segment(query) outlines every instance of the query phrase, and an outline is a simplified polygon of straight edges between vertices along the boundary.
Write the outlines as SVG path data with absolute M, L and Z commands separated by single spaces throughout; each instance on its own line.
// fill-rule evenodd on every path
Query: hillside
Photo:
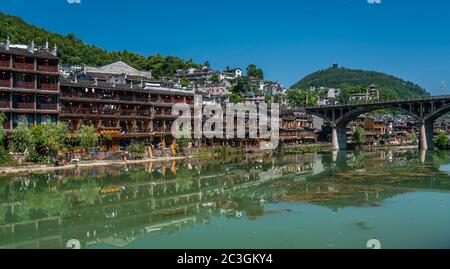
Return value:
M 360 70 L 356 70 L 340 67 L 342 68 L 330 68 L 313 73 L 307 76 L 292 86 L 291 88 L 302 89 L 308 89 L 313 86 L 318 87 L 332 87 L 344 89 L 351 87 L 364 87 L 366 88 L 372 84 L 375 84 L 383 96 L 389 96 L 390 98 L 401 97 L 407 97 L 428 96 L 429 94 L 425 89 L 415 83 L 403 80 L 393 76 L 378 72 Z
M 121 60 L 138 69 L 143 70 L 152 70 L 152 73 L 155 78 L 169 77 L 173 75 L 177 69 L 200 66 L 191 60 L 186 61 L 178 57 L 155 55 L 147 57 L 128 51 L 119 51 L 109 52 L 105 50 L 85 43 L 77 38 L 74 34 L 62 35 L 50 32 L 24 22 L 21 18 L 4 14 L 0 12 L 0 42 L 4 42 L 9 35 L 11 43 L 25 44 L 29 44 L 34 40 L 37 45 L 42 45 L 48 40 L 52 47 L 56 43 L 59 49 L 58 53 L 64 63 L 78 64 L 92 66 L 100 66 Z

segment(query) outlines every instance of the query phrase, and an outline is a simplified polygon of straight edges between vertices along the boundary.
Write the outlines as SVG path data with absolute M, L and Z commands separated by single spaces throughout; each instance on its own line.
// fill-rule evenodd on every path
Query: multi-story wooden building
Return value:
M 281 119 L 280 134 L 280 139 L 282 143 L 286 143 L 307 142 L 317 142 L 317 136 L 316 131 L 314 125 L 314 121 L 312 116 L 308 116 L 303 113 L 299 113 L 292 116 L 284 117 Z
M 59 68 L 58 70 L 59 59 L 57 56 L 57 48 L 49 49 L 48 43 L 43 47 L 39 47 L 35 46 L 34 42 L 30 45 L 12 45 L 8 39 L 4 44 L 0 45 L 0 109 L 5 115 L 4 129 L 9 130 L 17 126 L 20 118 L 25 117 L 30 125 L 39 124 L 47 122 L 54 122 L 58 121 L 59 100 Z
M 100 68 L 85 68 L 71 78 L 61 80 L 61 107 L 60 116 L 61 120 L 67 122 L 71 131 L 75 132 L 84 124 L 91 124 L 97 129 L 99 133 L 110 138 L 109 148 L 117 148 L 120 144 L 127 145 L 133 140 L 149 141 L 159 140 L 163 137 L 171 137 L 171 125 L 177 116 L 172 115 L 172 106 L 177 103 L 194 104 L 194 92 L 175 88 L 167 81 L 153 81 L 150 72 L 139 71 L 120 61 Z

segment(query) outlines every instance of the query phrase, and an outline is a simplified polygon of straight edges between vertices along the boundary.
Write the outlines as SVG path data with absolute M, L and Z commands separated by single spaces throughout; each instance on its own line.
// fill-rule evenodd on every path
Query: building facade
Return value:
M 4 44 L 0 45 L 0 109 L 6 116 L 3 127 L 8 131 L 16 127 L 20 119 L 26 119 L 29 125 L 32 125 L 58 121 L 59 101 L 59 60 L 56 46 L 50 50 L 47 43 L 44 47 L 36 47 L 34 42 L 30 45 L 19 45 L 11 44 L 8 39 Z

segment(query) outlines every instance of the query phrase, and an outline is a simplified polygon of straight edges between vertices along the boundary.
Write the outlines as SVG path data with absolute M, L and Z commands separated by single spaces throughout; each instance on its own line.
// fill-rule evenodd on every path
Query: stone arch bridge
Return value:
M 288 115 L 297 112 L 306 112 L 307 114 L 316 116 L 331 124 L 332 128 L 332 143 L 335 150 L 344 150 L 347 148 L 346 125 L 350 122 L 356 119 L 359 115 L 381 109 L 393 109 L 401 111 L 416 118 L 420 125 L 419 148 L 423 150 L 428 150 L 433 148 L 432 140 L 433 136 L 434 121 L 450 111 L 450 94 L 443 96 L 438 96 L 388 101 L 378 101 L 354 104 L 327 106 L 317 106 L 287 109 L 281 112 L 282 115 Z

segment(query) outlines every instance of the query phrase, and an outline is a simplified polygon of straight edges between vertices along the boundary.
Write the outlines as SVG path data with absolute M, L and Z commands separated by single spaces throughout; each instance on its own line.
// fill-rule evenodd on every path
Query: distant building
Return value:
M 210 67 L 204 66 L 200 69 L 192 68 L 190 68 L 186 70 L 177 70 L 176 74 L 175 75 L 176 78 L 185 78 L 191 81 L 206 81 L 210 79 L 214 73 L 214 71 L 209 68 Z
M 235 69 L 228 69 L 218 74 L 219 78 L 219 80 L 223 80 L 227 79 L 232 80 L 242 77 L 242 69 L 238 68 L 233 68 Z
M 244 95 L 244 101 L 247 103 L 257 104 L 265 102 L 265 95 L 261 93 L 249 93 Z
M 379 96 L 379 91 L 376 87 L 376 86 L 372 84 L 369 87 L 365 93 L 355 93 L 350 95 L 349 98 L 350 101 L 366 101 L 379 100 L 380 94 Z
M 197 91 L 202 93 L 206 93 L 215 96 L 222 96 L 228 93 L 228 90 L 229 88 L 226 83 L 211 83 L 209 84 L 201 85 L 197 87 Z

